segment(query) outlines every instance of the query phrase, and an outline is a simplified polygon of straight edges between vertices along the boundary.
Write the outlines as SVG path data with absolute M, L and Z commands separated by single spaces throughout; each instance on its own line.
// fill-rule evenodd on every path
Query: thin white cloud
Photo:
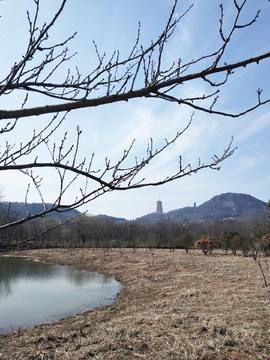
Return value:
M 178 156 L 183 154 L 183 161 L 197 165 L 198 157 L 206 163 L 215 152 L 218 156 L 225 149 L 233 135 L 239 150 L 224 163 L 220 172 L 206 170 L 195 175 L 161 187 L 121 193 L 110 193 L 86 206 L 82 210 L 88 208 L 91 214 L 105 213 L 121 217 L 134 218 L 155 210 L 155 202 L 161 197 L 166 211 L 188 205 L 193 206 L 194 200 L 199 204 L 222 192 L 250 192 L 263 199 L 269 192 L 269 169 L 267 165 L 270 161 L 269 144 L 269 105 L 238 119 L 224 118 L 195 111 L 193 122 L 185 134 L 140 174 L 156 181 L 177 170 L 178 166 Z M 90 158 L 95 153 L 93 166 L 97 169 L 103 167 L 105 156 L 116 162 L 130 145 L 132 140 L 136 139 L 129 163 L 133 163 L 136 155 L 140 159 L 145 157 L 147 145 L 152 136 L 154 143 L 154 148 L 162 146 L 166 139 L 170 139 L 187 124 L 192 113 L 192 109 L 158 100 L 143 99 L 92 109 L 85 109 L 68 115 L 62 127 L 52 140 L 59 142 L 66 130 L 68 134 L 67 145 L 71 145 L 76 137 L 76 125 L 79 124 L 83 131 L 80 144 L 79 159 Z M 137 33 L 137 22 L 141 19 L 142 43 L 148 44 L 160 34 L 162 24 L 166 24 L 169 8 L 168 1 L 161 2 L 153 8 L 153 1 L 148 2 L 138 0 L 127 2 L 114 2 L 113 11 L 109 14 L 105 11 L 104 2 L 84 2 L 78 7 L 74 2 L 68 2 L 67 7 L 53 35 L 62 40 L 67 33 L 66 23 L 70 22 L 69 31 L 78 30 L 78 36 L 70 44 L 71 51 L 78 51 L 78 55 L 68 64 L 72 68 L 78 64 L 80 70 L 86 72 L 98 62 L 91 40 L 96 41 L 101 52 L 106 50 L 108 58 L 115 49 L 120 48 L 122 55 L 131 49 Z M 218 30 L 220 10 L 219 3 L 205 0 L 201 2 L 197 1 L 191 11 L 180 22 L 175 32 L 166 45 L 167 53 L 162 64 L 164 68 L 181 58 L 185 62 L 206 54 L 218 48 L 221 42 Z M 236 112 L 256 103 L 258 86 L 264 89 L 262 95 L 264 99 L 270 96 L 268 63 L 266 59 L 260 66 L 255 65 L 235 71 L 222 91 L 215 109 Z M 263 51 L 267 48 L 269 8 L 265 1 L 250 2 L 248 17 L 253 13 L 255 8 L 262 8 L 262 12 L 254 27 L 254 33 L 248 33 L 248 41 L 240 43 L 240 30 L 237 34 L 235 42 L 230 42 L 226 56 L 227 60 L 240 59 L 250 53 Z M 22 3 L 10 13 L 10 1 L 2 4 L 7 8 L 2 17 L 7 16 L 7 22 L 11 22 L 9 14 L 17 25 L 10 28 L 10 37 L 6 43 L 2 42 L 5 32 L 0 39 L 5 57 L 1 63 L 0 73 L 4 75 L 21 53 L 23 47 L 21 42 L 13 48 L 9 57 L 8 49 L 18 36 L 18 30 L 22 25 L 21 20 L 27 3 Z M 24 201 L 28 179 L 8 173 L 1 176 L 1 185 L 6 200 Z M 208 95 L 209 88 L 206 82 L 195 81 L 179 87 L 175 92 L 179 97 Z M 32 136 L 32 128 L 41 126 L 44 120 L 40 117 L 35 122 L 25 119 L 18 126 L 19 132 L 17 136 L 13 135 L 9 141 L 19 143 Z M 54 177 L 45 177 L 42 188 L 51 202 L 57 194 Z M 12 108 L 17 104 L 21 105 L 23 98 L 13 98 L 12 94 L 1 101 L 1 108 Z M 226 19 L 230 18 L 235 11 L 233 3 L 224 3 Z M 69 199 L 73 200 L 84 182 L 70 188 Z M 178 2 L 177 13 L 182 13 L 192 2 Z M 42 100 L 38 97 L 30 96 L 29 105 L 35 106 Z M 43 9 L 49 14 L 52 0 L 48 0 Z M 31 190 L 31 201 L 39 201 L 38 197 Z M 46 151 L 42 151 L 39 155 L 41 159 L 48 159 Z M 258 37 L 258 30 L 264 30 L 265 38 Z M 58 76 L 65 78 L 65 71 L 61 71 Z M 100 31 L 100 20 L 102 16 L 103 22 Z M 3 29 L 9 31 L 9 25 Z M 143 80 L 137 86 L 143 86 Z M 191 66 L 187 73 L 193 71 Z M 196 65 L 193 69 L 201 68 Z

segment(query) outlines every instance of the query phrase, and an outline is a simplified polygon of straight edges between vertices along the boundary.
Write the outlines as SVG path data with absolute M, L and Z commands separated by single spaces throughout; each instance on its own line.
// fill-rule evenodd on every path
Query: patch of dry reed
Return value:
M 0 339 L 0 359 L 42 360 L 51 359 L 79 359 L 83 360 L 94 359 L 145 359 L 149 360 L 174 359 L 198 359 L 205 360 L 221 359 L 226 360 L 270 359 L 270 323 L 269 294 L 263 283 L 260 272 L 252 259 L 239 256 L 225 255 L 217 252 L 211 256 L 205 256 L 198 251 L 192 251 L 188 254 L 181 250 L 170 252 L 166 250 L 154 250 L 154 264 L 151 250 L 139 249 L 135 253 L 127 249 L 121 251 L 117 249 L 111 250 L 105 256 L 103 250 L 92 249 L 78 250 L 58 250 L 39 250 L 24 252 L 24 255 L 34 256 L 45 262 L 68 265 L 113 276 L 125 286 L 117 301 L 106 307 L 98 308 L 80 315 L 64 319 L 54 324 L 40 326 L 33 329 L 2 335 Z

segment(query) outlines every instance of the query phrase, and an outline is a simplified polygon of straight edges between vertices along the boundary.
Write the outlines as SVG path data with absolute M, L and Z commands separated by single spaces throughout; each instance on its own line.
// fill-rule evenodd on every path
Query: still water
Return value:
M 74 315 L 84 311 L 93 309 L 94 307 L 106 305 L 113 302 L 117 294 L 122 289 L 122 285 L 109 276 L 74 269 L 69 267 L 44 264 L 33 260 L 21 258 L 10 258 L 5 260 L 0 260 L 0 334 L 17 330 L 19 328 L 23 329 L 32 327 L 40 324 L 53 322 L 65 317 Z

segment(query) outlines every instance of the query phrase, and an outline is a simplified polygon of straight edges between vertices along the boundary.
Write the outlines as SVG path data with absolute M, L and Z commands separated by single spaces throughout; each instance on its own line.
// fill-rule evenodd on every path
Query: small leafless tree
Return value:
M 220 163 L 232 155 L 234 151 L 231 141 L 221 155 L 214 155 L 207 164 L 200 161 L 194 166 L 188 163 L 184 164 L 180 155 L 178 168 L 175 173 L 162 176 L 158 181 L 152 182 L 140 177 L 139 173 L 172 144 L 189 128 L 193 116 L 186 127 L 177 133 L 170 139 L 164 141 L 164 145 L 155 150 L 152 139 L 146 147 L 146 156 L 141 159 L 135 158 L 132 166 L 125 165 L 133 147 L 133 141 L 114 164 L 106 157 L 104 169 L 94 169 L 94 154 L 88 158 L 78 159 L 78 152 L 80 144 L 81 129 L 77 125 L 77 141 L 70 147 L 66 145 L 66 133 L 59 143 L 50 144 L 49 141 L 62 123 L 66 122 L 68 113 L 79 108 L 90 108 L 144 97 L 150 100 L 157 98 L 199 111 L 222 116 L 236 118 L 246 114 L 269 102 L 270 98 L 263 100 L 261 94 L 262 90 L 257 90 L 256 102 L 237 113 L 222 111 L 217 108 L 218 98 L 222 86 L 227 83 L 236 70 L 261 61 L 270 57 L 270 52 L 264 53 L 252 58 L 245 59 L 229 64 L 222 63 L 223 57 L 235 32 L 250 26 L 258 19 L 260 10 L 246 23 L 240 23 L 240 16 L 247 1 L 234 1 L 235 17 L 228 32 L 224 30 L 225 18 L 220 4 L 220 25 L 218 29 L 222 45 L 210 54 L 204 54 L 184 64 L 179 57 L 167 68 L 162 67 L 166 45 L 176 30 L 178 24 L 185 15 L 191 11 L 192 6 L 180 16 L 176 17 L 177 0 L 174 4 L 163 31 L 159 37 L 145 46 L 141 44 L 140 29 L 128 56 L 123 59 L 117 50 L 109 58 L 99 52 L 98 46 L 95 42 L 93 50 L 98 60 L 98 65 L 86 74 L 81 74 L 77 67 L 74 73 L 69 69 L 64 80 L 58 77 L 57 70 L 76 55 L 69 53 L 68 44 L 77 34 L 73 34 L 60 43 L 51 43 L 50 31 L 64 10 L 67 0 L 63 0 L 53 18 L 42 25 L 40 21 L 40 0 L 34 0 L 36 9 L 34 14 L 27 13 L 29 28 L 29 41 L 22 58 L 13 65 L 9 73 L 0 82 L 0 96 L 7 96 L 12 93 L 25 93 L 25 99 L 20 109 L 8 110 L 0 109 L 0 134 L 4 136 L 17 131 L 19 118 L 33 118 L 34 122 L 37 116 L 52 114 L 51 118 L 41 130 L 35 131 L 25 143 L 16 144 L 6 143 L 5 147 L 1 146 L 0 161 L 0 171 L 19 171 L 28 177 L 38 193 L 43 204 L 43 211 L 37 214 L 31 214 L 27 208 L 29 187 L 26 191 L 25 202 L 27 214 L 25 218 L 4 224 L 1 228 L 6 228 L 49 213 L 53 211 L 65 211 L 76 208 L 110 191 L 120 191 L 164 184 L 189 175 L 206 168 L 219 170 Z M 38 173 L 39 169 L 55 169 L 59 177 L 59 193 L 52 206 L 47 207 Z M 183 86 L 193 81 L 200 81 L 207 85 L 209 92 L 200 96 L 180 98 L 176 94 L 176 89 L 179 85 Z M 80 188 L 76 199 L 67 204 L 63 199 L 69 188 L 81 177 L 86 179 L 85 188 Z M 33 108 L 28 106 L 28 97 L 32 92 L 44 97 L 44 104 Z M 44 162 L 39 160 L 38 152 L 44 145 L 50 159 Z M 54 104 L 46 105 L 46 99 L 55 100 Z M 93 95 L 97 89 L 100 97 Z M 223 81 L 218 80 L 223 74 Z

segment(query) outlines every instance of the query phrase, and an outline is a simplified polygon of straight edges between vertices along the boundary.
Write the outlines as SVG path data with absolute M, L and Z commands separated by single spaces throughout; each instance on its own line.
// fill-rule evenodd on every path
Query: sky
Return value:
M 150 181 L 157 181 L 177 171 L 180 154 L 184 163 L 196 167 L 199 159 L 204 163 L 209 162 L 214 154 L 221 155 L 234 137 L 232 148 L 238 147 L 233 155 L 222 163 L 219 171 L 208 169 L 202 170 L 195 174 L 158 187 L 107 193 L 78 209 L 92 215 L 104 214 L 131 220 L 155 211 L 157 199 L 162 201 L 164 212 L 188 206 L 199 205 L 217 195 L 229 192 L 248 194 L 266 202 L 270 197 L 270 103 L 240 118 L 225 117 L 194 111 L 192 125 L 179 139 L 143 170 L 141 176 Z M 155 148 L 165 145 L 165 139 L 171 139 L 188 124 L 193 112 L 191 108 L 157 99 L 135 99 L 128 102 L 72 111 L 67 117 L 51 140 L 50 147 L 55 141 L 58 147 L 65 132 L 67 136 L 66 147 L 75 142 L 77 124 L 82 130 L 78 159 L 89 158 L 94 153 L 93 168 L 98 169 L 104 167 L 106 157 L 115 163 L 135 139 L 129 162 L 133 163 L 136 156 L 141 159 L 145 156 L 148 143 L 152 137 Z M 67 65 L 74 74 L 77 66 L 82 74 L 86 74 L 96 66 L 97 58 L 93 44 L 94 39 L 101 54 L 105 53 L 108 59 L 115 50 L 119 50 L 122 60 L 130 52 L 136 40 L 139 21 L 141 25 L 141 43 L 146 47 L 161 34 L 165 27 L 173 4 L 172 0 L 68 0 L 64 10 L 51 32 L 49 43 L 61 42 L 77 31 L 77 35 L 69 44 L 70 54 L 77 52 Z M 163 62 L 164 69 L 180 57 L 185 63 L 213 52 L 221 45 L 219 33 L 220 2 L 210 0 L 178 2 L 176 12 L 179 16 L 193 3 L 193 7 L 178 24 L 173 35 L 166 44 Z M 34 15 L 34 1 L 5 0 L 0 2 L 0 64 L 0 80 L 4 79 L 15 62 L 20 61 L 27 45 L 28 33 L 27 10 Z M 227 84 L 221 90 L 216 110 L 234 112 L 240 112 L 257 103 L 257 88 L 263 89 L 262 100 L 270 99 L 270 59 L 234 71 Z M 248 0 L 241 18 L 242 23 L 251 21 L 258 9 L 262 9 L 258 19 L 250 28 L 238 29 L 230 43 L 221 64 L 237 62 L 269 51 L 270 37 L 270 2 L 265 0 Z M 5 171 L 0 174 L 0 185 L 2 201 L 24 201 L 29 178 L 20 173 Z M 39 130 L 52 116 L 21 119 L 12 133 L 0 139 L 1 153 L 4 149 L 6 141 L 17 146 L 28 141 L 32 136 L 34 129 Z M 38 172 L 43 179 L 40 188 L 46 202 L 55 202 L 59 188 L 55 174 L 45 170 Z M 196 81 L 177 87 L 177 95 L 200 96 L 208 91 L 206 82 Z M 62 3 L 58 0 L 41 0 L 39 25 L 49 21 Z M 21 107 L 25 95 L 19 92 L 0 97 L 0 109 L 16 109 Z M 224 33 L 230 30 L 235 14 L 234 1 L 225 1 L 224 6 Z M 64 198 L 66 202 L 73 202 L 84 182 L 79 180 L 70 187 Z M 52 103 L 50 99 L 30 94 L 27 106 L 35 106 Z M 46 148 L 41 148 L 35 156 L 44 161 L 50 160 L 50 155 Z M 37 192 L 31 186 L 28 197 L 29 202 L 41 202 Z M 57 73 L 60 79 L 64 79 L 68 67 L 64 66 Z M 189 69 L 190 74 L 203 68 L 198 65 Z M 136 88 L 144 87 L 140 77 Z

